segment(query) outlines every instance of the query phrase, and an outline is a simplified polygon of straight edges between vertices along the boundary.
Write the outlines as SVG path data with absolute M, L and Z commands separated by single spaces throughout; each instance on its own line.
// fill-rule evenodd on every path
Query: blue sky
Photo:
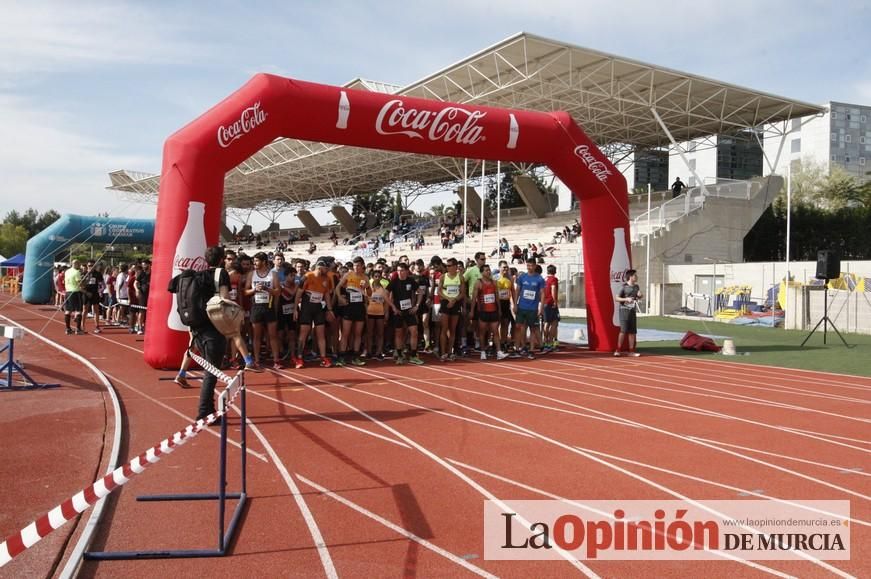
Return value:
M 342 84 L 356 77 L 408 84 L 520 31 L 524 31 L 809 102 L 844 101 L 871 105 L 871 2 L 846 0 L 835 3 L 808 0 L 652 1 L 525 0 L 413 2 L 374 1 L 194 2 L 69 2 L 0 0 L 3 32 L 0 37 L 0 212 L 29 208 L 87 214 L 105 211 L 118 216 L 151 217 L 156 207 L 122 200 L 106 189 L 109 170 L 124 169 L 159 172 L 164 138 L 262 71 L 331 84 Z

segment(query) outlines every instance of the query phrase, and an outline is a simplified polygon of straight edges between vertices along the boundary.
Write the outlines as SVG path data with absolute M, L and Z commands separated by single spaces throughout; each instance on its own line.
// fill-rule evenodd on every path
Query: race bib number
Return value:
M 323 294 L 320 292 L 310 291 L 309 294 L 309 299 L 310 303 L 318 304 L 322 302 L 323 298 Z
M 384 303 L 384 299 L 383 295 L 379 294 L 374 294 L 371 296 L 371 300 L 373 303 L 380 304 Z
M 484 294 L 483 299 L 483 303 L 488 304 L 494 304 L 496 300 L 496 298 L 495 294 Z
M 499 299 L 504 300 L 505 300 L 509 299 L 510 295 L 510 293 L 508 289 L 498 289 L 499 295 Z
M 350 303 L 362 303 L 363 301 L 363 294 L 357 291 L 353 291 L 348 294 Z
M 459 296 L 460 287 L 456 285 L 445 286 L 445 295 L 452 298 Z
M 400 302 L 400 309 L 403 310 L 410 310 L 412 306 L 412 302 L 411 299 L 401 299 Z
M 238 296 L 238 292 L 235 288 L 230 290 L 229 295 L 229 299 L 233 301 L 236 301 Z
M 532 301 L 536 299 L 536 292 L 533 290 L 524 289 L 522 293 L 522 295 L 523 299 Z
M 282 313 L 285 315 L 289 315 L 293 314 L 294 308 L 294 304 L 283 304 L 282 307 Z
M 255 295 L 255 300 L 254 300 L 256 304 L 268 304 L 270 296 L 268 292 L 256 292 Z

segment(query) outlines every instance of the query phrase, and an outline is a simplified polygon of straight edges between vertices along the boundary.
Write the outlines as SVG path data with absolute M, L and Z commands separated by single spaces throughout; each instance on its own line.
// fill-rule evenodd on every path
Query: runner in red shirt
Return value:
M 481 354 L 481 360 L 487 360 L 488 333 L 492 335 L 497 360 L 505 359 L 508 355 L 502 351 L 499 325 L 501 316 L 501 303 L 498 297 L 498 290 L 496 282 L 492 278 L 490 265 L 484 264 L 480 266 L 481 278 L 477 280 L 473 289 L 471 304 L 471 319 L 477 319 Z
M 558 293 L 559 283 L 556 275 L 556 267 L 553 265 L 548 265 L 543 298 L 544 307 L 543 311 L 544 325 L 544 342 L 542 350 L 546 352 L 555 350 L 558 345 L 558 328 L 560 317 L 558 306 Z

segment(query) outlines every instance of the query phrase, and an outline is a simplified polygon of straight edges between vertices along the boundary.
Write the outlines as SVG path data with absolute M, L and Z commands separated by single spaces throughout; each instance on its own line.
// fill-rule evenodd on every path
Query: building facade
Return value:
M 834 166 L 838 166 L 861 183 L 871 181 L 871 106 L 836 102 L 830 102 L 825 105 L 828 112 L 818 116 L 792 120 L 775 170 L 777 174 L 785 175 L 789 164 L 796 168 L 802 165 L 814 164 L 823 167 L 826 172 L 830 172 Z M 773 164 L 780 146 L 780 137 L 770 136 L 765 139 L 765 154 Z

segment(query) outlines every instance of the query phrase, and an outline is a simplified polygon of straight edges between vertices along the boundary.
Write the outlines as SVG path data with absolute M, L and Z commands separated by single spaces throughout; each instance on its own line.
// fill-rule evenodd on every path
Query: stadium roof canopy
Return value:
M 823 112 L 822 107 L 525 33 L 519 33 L 405 87 L 357 78 L 345 87 L 463 103 L 545 111 L 565 110 L 611 158 L 636 150 L 663 147 L 674 149 L 677 143 L 722 134 L 733 134 L 750 130 L 784 135 L 789 129 L 783 121 Z M 283 138 L 271 143 L 225 175 L 225 204 L 230 208 L 309 206 L 334 203 L 355 194 L 376 191 L 395 183 L 412 184 L 422 191 L 462 179 L 462 160 L 368 149 Z M 159 186 L 159 175 L 122 170 L 110 173 L 111 189 L 138 200 L 155 200 Z

